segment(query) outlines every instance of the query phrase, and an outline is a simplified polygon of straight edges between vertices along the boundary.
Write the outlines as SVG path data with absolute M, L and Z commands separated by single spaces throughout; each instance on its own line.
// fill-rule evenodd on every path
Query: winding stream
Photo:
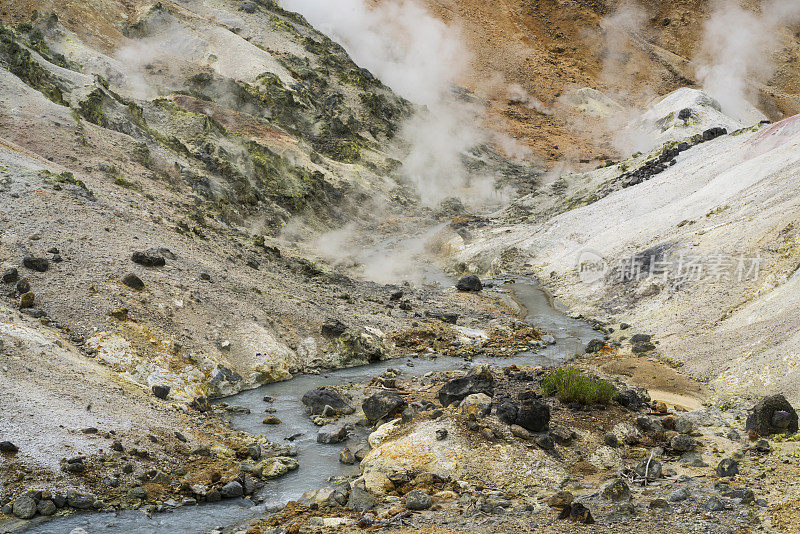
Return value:
M 218 503 L 181 507 L 149 518 L 141 511 L 131 510 L 118 513 L 83 514 L 54 520 L 32 527 L 25 531 L 36 534 L 65 534 L 80 526 L 91 534 L 99 532 L 110 534 L 153 534 L 166 532 L 199 533 L 235 524 L 265 511 L 271 507 L 299 498 L 305 491 L 326 486 L 330 477 L 358 473 L 358 466 L 346 466 L 337 460 L 343 445 L 321 445 L 316 442 L 317 428 L 309 419 L 300 400 L 304 393 L 319 386 L 366 382 L 388 368 L 400 369 L 402 378 L 423 375 L 428 372 L 454 369 L 485 362 L 501 365 L 553 365 L 583 351 L 585 344 L 599 335 L 587 323 L 562 314 L 533 280 L 522 278 L 495 281 L 496 283 L 515 281 L 501 286 L 510 290 L 514 299 L 522 309 L 525 320 L 553 336 L 556 343 L 532 352 L 505 358 L 477 358 L 469 364 L 458 358 L 446 357 L 422 357 L 411 359 L 396 359 L 354 368 L 343 369 L 320 375 L 301 375 L 289 381 L 271 384 L 227 398 L 226 402 L 250 408 L 251 414 L 232 416 L 233 427 L 255 434 L 263 434 L 273 441 L 283 443 L 286 437 L 301 434 L 293 443 L 298 451 L 299 468 L 280 478 L 269 481 L 258 495 L 265 501 L 257 506 L 245 499 L 223 501 Z M 277 398 L 271 405 L 282 422 L 277 426 L 262 425 L 266 395 Z

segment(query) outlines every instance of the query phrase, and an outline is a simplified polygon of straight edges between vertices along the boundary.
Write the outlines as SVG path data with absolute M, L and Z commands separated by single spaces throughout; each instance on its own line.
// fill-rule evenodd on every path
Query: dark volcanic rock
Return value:
M 444 312 L 438 311 L 426 311 L 425 316 L 436 319 L 446 323 L 456 325 L 459 316 L 455 313 Z
M 123 284 L 135 290 L 142 290 L 145 286 L 142 280 L 136 275 L 132 273 L 129 273 L 124 276 L 122 280 Z
M 716 472 L 719 477 L 729 477 L 737 475 L 739 472 L 738 462 L 730 458 L 722 459 L 716 468 Z
M 153 385 L 152 388 L 153 394 L 158 398 L 162 399 L 166 399 L 171 389 L 169 386 L 161 385 Z
M 45 272 L 49 269 L 50 262 L 47 258 L 43 258 L 30 256 L 26 256 L 23 260 L 23 264 L 26 268 L 40 272 Z
M 586 353 L 595 353 L 603 349 L 605 345 L 604 341 L 600 339 L 593 339 L 586 345 L 585 350 Z
M 301 401 L 305 406 L 310 415 L 321 415 L 327 405 L 337 414 L 349 414 L 354 412 L 354 408 L 349 403 L 348 399 L 337 390 L 333 388 L 326 387 L 309 391 L 304 394 Z
M 532 432 L 539 432 L 546 429 L 550 420 L 550 410 L 547 405 L 538 401 L 529 401 L 519 407 L 516 420 L 516 424 Z
M 15 268 L 10 268 L 5 270 L 2 276 L 2 282 L 9 284 L 17 282 L 19 278 L 18 270 Z
M 13 507 L 13 514 L 20 519 L 30 519 L 36 514 L 37 508 L 37 503 L 31 496 L 24 495 L 15 500 Z
M 747 430 L 752 430 L 763 436 L 767 436 L 778 433 L 794 433 L 798 431 L 798 414 L 782 394 L 777 395 L 767 396 L 762 399 L 754 406 L 752 411 L 747 418 L 745 428 Z
M 158 267 L 166 265 L 165 258 L 160 249 L 152 248 L 143 251 L 137 251 L 132 254 L 131 259 L 134 263 L 149 267 Z
M 488 368 L 482 368 L 472 372 L 464 377 L 451 380 L 444 385 L 438 392 L 438 397 L 442 406 L 446 407 L 453 403 L 462 401 L 463 399 L 472 394 L 483 393 L 491 397 L 494 393 L 494 378 L 491 372 Z
M 564 507 L 558 517 L 563 520 L 569 519 L 569 520 L 586 524 L 593 524 L 594 520 L 589 509 L 580 503 L 573 502 L 570 506 Z
M 347 326 L 339 320 L 332 318 L 328 318 L 323 324 L 320 331 L 322 335 L 329 337 L 338 337 L 342 335 L 347 330 Z
M 518 411 L 518 406 L 510 401 L 503 401 L 497 406 L 496 410 L 496 414 L 499 419 L 505 423 L 510 425 L 516 423 Z
M 478 277 L 474 275 L 468 275 L 463 277 L 457 282 L 456 287 L 459 291 L 477 292 L 483 290 L 483 285 Z
M 630 339 L 631 344 L 644 343 L 650 342 L 652 338 L 652 336 L 647 334 L 634 334 Z
M 362 404 L 362 407 L 366 418 L 372 423 L 394 415 L 402 411 L 406 404 L 403 398 L 399 395 L 395 393 L 384 391 L 380 391 L 367 398 Z
M 417 489 L 411 491 L 406 494 L 406 508 L 409 510 L 419 511 L 420 510 L 426 510 L 432 506 L 432 498 L 422 490 Z
M 11 454 L 18 452 L 18 447 L 13 443 L 9 441 L 2 441 L 0 444 L 0 452 Z
M 16 285 L 16 290 L 19 295 L 30 292 L 31 288 L 29 281 L 26 277 L 19 279 Z

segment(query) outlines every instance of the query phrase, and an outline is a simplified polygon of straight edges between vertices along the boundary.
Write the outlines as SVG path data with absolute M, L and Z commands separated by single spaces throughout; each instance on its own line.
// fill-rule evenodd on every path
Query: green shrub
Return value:
M 566 403 L 575 402 L 587 405 L 597 403 L 608 404 L 617 396 L 617 389 L 611 384 L 605 380 L 589 378 L 579 371 L 572 369 L 565 369 L 561 368 L 553 371 L 543 380 L 541 386 L 544 393 L 555 397 L 562 402 Z

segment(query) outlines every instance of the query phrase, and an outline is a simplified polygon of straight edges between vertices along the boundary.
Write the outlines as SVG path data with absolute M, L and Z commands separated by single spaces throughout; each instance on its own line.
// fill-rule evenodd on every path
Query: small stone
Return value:
M 720 461 L 716 469 L 716 472 L 719 477 L 731 477 L 737 475 L 739 472 L 739 466 L 737 461 L 731 458 L 727 458 Z
M 437 429 L 435 433 L 437 441 L 442 441 L 448 437 L 448 430 L 446 429 Z
M 262 423 L 268 425 L 277 425 L 281 423 L 281 421 L 278 417 L 274 415 L 271 415 L 263 419 Z
M 33 292 L 29 291 L 20 295 L 18 307 L 21 309 L 30 308 L 34 307 L 35 295 Z
M 594 520 L 589 509 L 580 503 L 574 502 L 570 506 L 563 508 L 558 517 L 560 519 L 566 519 L 577 522 L 587 524 L 593 524 Z
M 18 447 L 13 443 L 9 441 L 2 441 L 0 444 L 0 452 L 8 454 L 14 454 L 18 452 Z
M 614 502 L 618 502 L 630 500 L 631 496 L 630 489 L 626 482 L 621 479 L 616 479 L 609 482 L 602 486 L 601 490 L 601 494 L 603 498 L 610 500 Z
M 551 450 L 555 449 L 553 439 L 548 435 L 543 436 L 538 436 L 534 439 L 537 446 L 544 450 Z
M 619 447 L 620 442 L 617 436 L 612 433 L 606 433 L 604 437 L 604 443 L 610 447 L 615 448 Z
M 168 396 L 171 390 L 171 386 L 161 385 L 153 385 L 152 390 L 153 394 L 158 398 L 163 400 L 167 399 Z
M 124 321 L 128 319 L 129 313 L 128 309 L 124 307 L 118 307 L 111 311 L 109 315 L 120 321 Z
M 166 265 L 165 258 L 159 249 L 153 248 L 143 251 L 134 252 L 131 257 L 132 262 L 148 267 L 158 267 Z
M 411 491 L 406 494 L 406 498 L 405 505 L 407 509 L 415 511 L 426 510 L 432 506 L 432 498 L 422 490 L 417 489 Z
M 347 503 L 347 507 L 357 512 L 363 513 L 375 507 L 376 503 L 375 497 L 364 488 L 357 485 L 351 490 Z
M 346 332 L 347 326 L 339 320 L 332 318 L 328 318 L 323 324 L 320 331 L 323 336 L 336 338 L 340 336 Z
M 348 424 L 340 423 L 338 424 L 326 425 L 319 430 L 317 436 L 317 442 L 324 444 L 332 444 L 339 443 L 347 439 L 349 429 Z
M 342 464 L 349 465 L 353 465 L 356 460 L 354 455 L 352 451 L 346 446 L 339 454 L 339 460 Z
M 463 277 L 458 281 L 456 285 L 456 289 L 460 291 L 471 292 L 477 292 L 483 290 L 483 285 L 478 277 L 474 275 L 468 275 Z
M 23 264 L 26 268 L 40 272 L 45 272 L 49 269 L 50 262 L 47 258 L 43 258 L 30 256 L 26 256 L 23 260 Z
M 128 490 L 127 494 L 129 498 L 134 499 L 145 500 L 149 497 L 147 491 L 144 487 L 139 486 L 133 487 Z
M 30 519 L 36 514 L 37 508 L 37 503 L 31 496 L 23 495 L 14 501 L 13 508 L 13 514 L 20 519 Z
M 690 490 L 686 487 L 682 487 L 675 490 L 669 494 L 668 499 L 671 502 L 679 502 L 685 500 L 690 497 Z
M 703 508 L 709 511 L 720 511 L 726 508 L 723 502 L 716 496 L 712 496 L 703 504 Z
M 37 506 L 37 510 L 40 515 L 47 516 L 51 516 L 56 512 L 57 508 L 53 501 L 49 499 L 39 501 Z
M 563 508 L 571 505 L 574 499 L 573 493 L 563 490 L 554 494 L 548 501 L 549 506 L 553 508 Z
M 640 462 L 634 469 L 637 475 L 648 480 L 654 480 L 660 478 L 662 474 L 662 464 L 654 459 L 648 459 Z
M 80 510 L 84 510 L 88 509 L 92 507 L 95 501 L 94 497 L 90 495 L 82 494 L 75 492 L 69 492 L 67 498 L 67 504 L 72 507 Z
M 593 339 L 587 344 L 585 348 L 585 352 L 590 354 L 598 352 L 605 347 L 605 342 L 600 339 Z
M 17 281 L 16 288 L 17 293 L 21 295 L 25 293 L 30 292 L 31 288 L 28 278 L 22 278 Z
M 670 441 L 670 445 L 672 449 L 679 452 L 683 452 L 692 451 L 695 447 L 695 440 L 691 436 L 684 434 L 680 434 L 673 437 Z
M 653 499 L 649 504 L 649 508 L 654 509 L 664 509 L 668 508 L 668 504 L 666 500 L 661 498 L 656 498 L 658 499 Z
M 7 284 L 11 284 L 17 282 L 19 278 L 19 274 L 17 268 L 7 268 L 3 273 L 2 278 L 2 282 Z
M 130 288 L 138 291 L 143 290 L 145 286 L 142 280 L 137 275 L 132 273 L 128 273 L 122 278 L 122 283 Z
M 223 498 L 236 498 L 244 496 L 244 489 L 242 485 L 237 481 L 230 481 L 221 488 L 221 494 Z
M 115 440 L 111 445 L 111 449 L 117 452 L 123 452 L 124 448 L 122 444 L 119 440 Z

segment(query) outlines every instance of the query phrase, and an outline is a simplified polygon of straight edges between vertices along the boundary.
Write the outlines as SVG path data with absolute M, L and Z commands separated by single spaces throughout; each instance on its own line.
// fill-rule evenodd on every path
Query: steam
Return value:
M 312 25 L 344 46 L 355 62 L 368 69 L 398 94 L 425 107 L 402 126 L 400 136 L 408 153 L 401 170 L 402 175 L 415 185 L 424 204 L 432 206 L 446 198 L 458 195 L 465 200 L 481 204 L 499 200 L 493 189 L 494 179 L 490 176 L 473 176 L 463 165 L 461 155 L 470 148 L 490 141 L 491 137 L 481 126 L 484 110 L 480 105 L 456 97 L 452 91 L 456 82 L 469 66 L 471 58 L 457 28 L 447 25 L 412 0 L 398 0 L 383 2 L 375 6 L 369 5 L 365 0 L 281 0 L 283 7 L 303 14 Z
M 733 0 L 718 0 L 710 17 L 705 26 L 701 58 L 695 72 L 703 85 L 704 90 L 719 101 L 725 112 L 739 119 L 744 119 L 748 104 L 748 99 L 752 98 L 753 85 L 767 80 L 774 70 L 774 64 L 770 57 L 780 44 L 779 29 L 800 22 L 800 3 L 796 0 L 773 0 L 762 3 L 760 14 L 743 9 Z

